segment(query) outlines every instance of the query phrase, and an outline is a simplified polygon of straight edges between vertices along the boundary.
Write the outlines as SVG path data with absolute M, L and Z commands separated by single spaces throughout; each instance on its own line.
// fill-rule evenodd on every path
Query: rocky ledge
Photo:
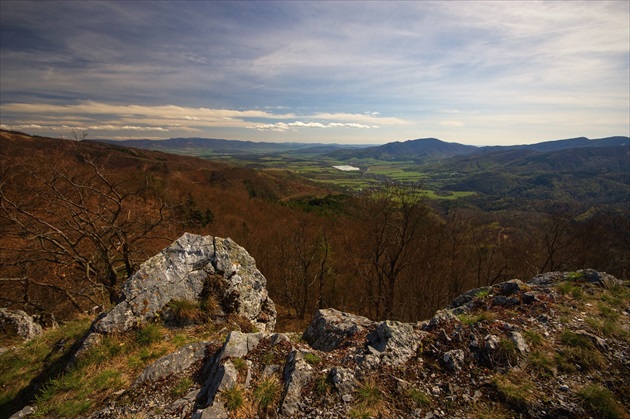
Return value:
M 539 418 L 626 417 L 630 387 L 629 300 L 614 295 L 627 295 L 627 284 L 604 273 L 587 270 L 567 273 L 556 272 L 538 276 L 527 283 L 516 280 L 470 291 L 459 297 L 429 320 L 415 323 L 376 321 L 331 309 L 319 310 L 303 335 L 264 332 L 248 333 L 230 332 L 224 342 L 204 342 L 189 346 L 156 362 L 145 370 L 130 389 L 93 414 L 92 418 L 119 417 L 141 413 L 152 417 L 175 418 L 282 417 L 328 418 L 367 417 L 465 418 L 472 417 L 532 417 Z M 194 377 L 186 395 L 175 400 L 169 396 L 169 387 L 183 375 Z M 610 395 L 614 415 L 599 411 L 600 407 L 588 396 L 596 388 Z M 614 326 L 604 324 L 607 318 L 614 319 Z

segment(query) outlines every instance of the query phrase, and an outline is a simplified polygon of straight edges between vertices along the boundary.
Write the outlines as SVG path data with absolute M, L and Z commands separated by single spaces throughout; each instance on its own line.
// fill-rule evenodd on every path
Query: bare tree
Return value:
M 424 203 L 425 195 L 418 185 L 414 187 L 394 185 L 389 185 L 384 188 L 370 191 L 363 197 L 362 221 L 365 237 L 358 243 L 363 249 L 363 254 L 370 266 L 369 276 L 365 279 L 369 288 L 368 292 L 371 297 L 375 316 L 379 318 L 390 318 L 394 311 L 397 285 L 402 273 L 410 268 L 414 263 L 414 254 L 416 247 L 424 238 L 423 229 L 428 211 L 428 207 Z
M 146 257 L 140 250 L 144 242 L 160 238 L 159 229 L 165 218 L 165 199 L 147 175 L 144 179 L 118 179 L 109 173 L 90 156 L 78 153 L 81 163 L 72 167 L 53 164 L 64 160 L 50 156 L 29 159 L 23 162 L 17 162 L 7 167 L 0 182 L 0 215 L 5 235 L 3 252 L 13 257 L 3 259 L 5 267 L 24 274 L 19 276 L 33 283 L 39 277 L 39 284 L 63 290 L 76 307 L 81 305 L 75 298 L 89 296 L 94 301 L 94 290 L 105 288 L 110 303 L 116 301 L 119 295 L 119 281 L 128 277 Z M 37 272 L 47 265 L 47 272 Z M 16 277 L 3 275 L 5 280 Z M 12 182 L 19 177 L 21 182 Z

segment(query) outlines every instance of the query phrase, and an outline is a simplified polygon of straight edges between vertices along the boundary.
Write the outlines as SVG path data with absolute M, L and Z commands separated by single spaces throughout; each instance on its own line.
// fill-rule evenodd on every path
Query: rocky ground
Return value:
M 225 342 L 208 342 L 203 352 L 185 370 L 156 374 L 154 378 L 137 381 L 134 387 L 109 400 L 106 407 L 93 414 L 93 418 L 124 417 L 134 414 L 165 418 L 276 417 L 312 417 L 316 418 L 371 417 L 465 418 L 470 417 L 627 417 L 630 389 L 629 305 L 627 299 L 614 297 L 628 291 L 626 285 L 604 274 L 587 271 L 574 273 L 552 273 L 537 277 L 526 284 L 517 280 L 468 292 L 429 320 L 417 323 L 379 322 L 330 309 L 320 311 L 303 335 L 231 332 Z M 174 399 L 172 389 L 185 376 L 193 377 L 184 396 Z M 267 401 L 260 395 L 264 388 L 270 388 Z M 614 319 L 614 326 L 606 326 L 606 319 Z
M 189 236 L 176 245 L 193 261 L 174 282 L 190 283 L 191 271 L 196 298 L 204 293 L 203 270 L 214 276 L 222 276 L 228 285 L 223 287 L 227 298 L 216 294 L 220 304 L 214 308 L 217 319 L 230 316 L 227 305 L 239 309 L 244 321 L 264 328 L 245 327 L 229 332 L 224 339 L 192 342 L 152 363 L 129 385 L 116 391 L 85 415 L 94 418 L 244 418 L 248 417 L 369 418 L 497 418 L 501 417 L 568 418 L 599 417 L 627 419 L 630 399 L 630 284 L 596 271 L 556 272 L 537 276 L 526 283 L 516 280 L 472 290 L 454 299 L 452 303 L 429 320 L 415 323 L 376 321 L 332 309 L 320 310 L 303 334 L 273 333 L 275 310 L 264 289 L 264 279 L 233 242 L 220 243 Z M 131 325 L 121 309 L 114 309 L 112 314 L 99 317 L 91 335 L 103 336 L 105 323 L 117 330 L 117 324 Z M 200 260 L 192 256 L 200 253 L 180 245 L 201 241 L 216 247 Z M 127 290 L 135 289 L 134 301 L 145 301 L 137 282 Z M 146 316 L 147 321 L 168 321 L 162 316 Z M 164 290 L 150 290 L 165 302 Z M 259 288 L 261 299 L 255 296 L 249 283 Z M 152 313 L 163 313 L 164 307 L 151 307 Z M 246 295 L 248 303 L 238 302 L 239 294 Z M 146 268 L 141 276 L 134 281 L 146 281 Z M 218 254 L 223 255 L 221 265 L 216 264 Z M 187 259 L 171 254 L 173 261 Z M 100 345 L 97 338 L 88 345 Z

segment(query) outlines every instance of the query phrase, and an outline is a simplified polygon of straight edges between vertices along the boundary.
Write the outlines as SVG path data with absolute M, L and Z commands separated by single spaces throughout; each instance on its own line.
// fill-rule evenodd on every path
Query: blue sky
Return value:
M 630 1 L 490 1 L 321 2 L 313 1 L 248 2 L 158 1 L 0 1 L 0 123 L 2 128 L 55 137 L 68 136 L 72 130 L 88 132 L 89 138 L 139 138 L 204 137 L 261 141 L 377 144 L 428 137 L 474 145 L 520 144 L 580 136 L 595 138 L 630 134 Z

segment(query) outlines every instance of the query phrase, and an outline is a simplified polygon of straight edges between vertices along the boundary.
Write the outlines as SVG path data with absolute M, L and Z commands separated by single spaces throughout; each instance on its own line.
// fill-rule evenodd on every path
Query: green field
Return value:
M 257 169 L 276 169 L 287 170 L 315 182 L 339 188 L 351 192 L 356 192 L 388 182 L 419 185 L 426 191 L 428 198 L 451 200 L 467 196 L 474 195 L 475 192 L 443 190 L 439 182 L 423 171 L 411 161 L 407 162 L 395 161 L 391 162 L 372 159 L 365 159 L 350 161 L 344 161 L 315 157 L 308 155 L 299 155 L 276 154 L 272 155 L 264 155 L 234 156 L 221 159 L 226 162 Z M 333 166 L 348 166 L 359 167 L 360 170 L 352 171 L 345 171 L 337 169 Z

